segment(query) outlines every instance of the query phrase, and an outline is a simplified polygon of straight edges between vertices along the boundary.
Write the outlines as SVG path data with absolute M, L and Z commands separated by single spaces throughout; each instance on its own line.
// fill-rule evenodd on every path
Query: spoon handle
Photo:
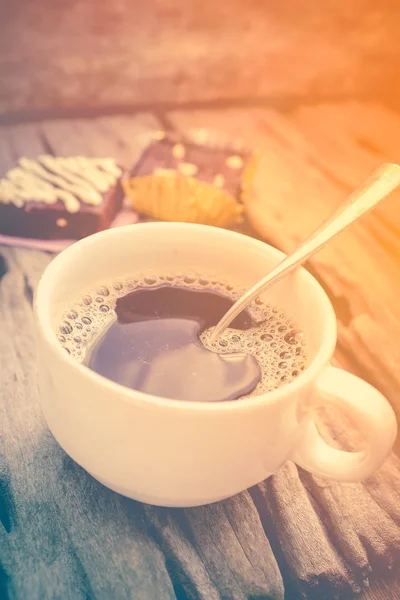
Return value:
M 330 240 L 363 215 L 370 211 L 384 198 L 400 184 L 400 165 L 387 163 L 381 166 L 360 187 L 356 189 L 342 205 L 324 222 L 291 254 L 286 257 L 269 273 L 242 296 L 221 319 L 212 332 L 211 340 L 215 340 L 241 311 L 252 301 L 298 266 L 305 262 L 309 257 L 327 244 Z

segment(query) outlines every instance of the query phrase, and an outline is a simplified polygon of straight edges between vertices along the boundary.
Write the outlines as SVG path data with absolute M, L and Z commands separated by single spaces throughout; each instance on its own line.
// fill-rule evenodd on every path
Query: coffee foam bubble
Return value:
M 210 342 L 212 327 L 204 332 L 200 337 L 205 347 L 214 352 L 225 354 L 242 352 L 253 355 L 259 363 L 262 371 L 262 379 L 250 396 L 256 396 L 275 389 L 297 377 L 306 365 L 306 347 L 304 337 L 289 318 L 277 308 L 257 299 L 248 309 L 255 323 L 255 327 L 245 331 L 228 328 L 216 341 Z M 117 299 L 139 288 L 149 288 L 167 284 L 174 286 L 213 290 L 235 300 L 244 293 L 245 288 L 218 279 L 214 276 L 207 277 L 186 272 L 182 273 L 153 274 L 139 275 L 133 278 L 116 280 L 110 283 L 100 284 L 87 293 L 70 309 L 64 314 L 57 331 L 58 338 L 64 349 L 80 362 L 84 361 L 85 351 L 95 338 L 116 318 L 114 309 Z

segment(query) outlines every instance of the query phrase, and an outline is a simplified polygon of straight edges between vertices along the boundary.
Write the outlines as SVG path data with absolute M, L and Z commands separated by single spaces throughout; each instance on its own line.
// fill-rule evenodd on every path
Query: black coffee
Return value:
M 85 358 L 86 365 L 102 375 L 128 387 L 154 395 L 177 399 L 219 401 L 234 399 L 250 393 L 261 379 L 261 370 L 258 362 L 253 356 L 242 353 L 224 356 L 206 349 L 200 339 L 201 333 L 215 325 L 232 304 L 231 300 L 216 292 L 164 285 L 151 288 L 140 288 L 117 300 L 115 311 L 117 319 L 95 341 Z M 237 329 L 245 330 L 253 326 L 249 314 L 241 313 L 234 324 Z
M 58 330 L 61 344 L 78 359 L 103 376 L 122 385 L 156 396 L 194 401 L 224 401 L 261 393 L 271 390 L 296 377 L 305 365 L 304 341 L 287 316 L 276 309 L 260 302 L 238 316 L 222 336 L 215 342 L 210 343 L 209 339 L 212 329 L 231 306 L 242 291 L 215 281 L 186 276 L 151 277 L 128 282 L 114 282 L 86 295 L 65 317 Z

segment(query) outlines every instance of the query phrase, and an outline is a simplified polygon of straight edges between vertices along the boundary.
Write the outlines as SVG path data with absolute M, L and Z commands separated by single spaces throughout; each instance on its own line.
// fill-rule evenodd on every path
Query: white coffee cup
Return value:
M 210 503 L 233 495 L 265 479 L 290 459 L 314 474 L 342 481 L 356 481 L 367 477 L 380 467 L 392 448 L 397 432 L 395 414 L 382 394 L 362 380 L 329 364 L 336 344 L 336 319 L 330 301 L 316 280 L 305 269 L 300 269 L 280 282 L 267 293 L 267 300 L 282 309 L 299 325 L 307 340 L 309 366 L 292 382 L 261 396 L 218 403 L 190 402 L 151 396 L 122 386 L 104 378 L 78 362 L 61 347 L 55 332 L 63 313 L 97 283 L 145 272 L 195 270 L 248 286 L 264 276 L 283 256 L 278 250 L 249 237 L 217 228 L 181 223 L 148 223 L 107 230 L 80 241 L 65 250 L 49 264 L 38 286 L 35 303 L 39 345 L 42 407 L 50 430 L 66 452 L 95 478 L 113 490 L 140 501 L 163 506 L 192 506 Z M 311 409 L 328 401 L 352 412 L 366 441 L 366 451 L 352 453 L 334 449 L 322 440 L 312 420 Z

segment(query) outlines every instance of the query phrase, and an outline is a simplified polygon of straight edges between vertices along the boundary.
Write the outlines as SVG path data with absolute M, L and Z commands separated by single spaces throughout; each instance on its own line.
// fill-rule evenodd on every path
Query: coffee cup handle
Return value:
M 397 424 L 394 412 L 388 401 L 379 391 L 363 380 L 341 369 L 330 366 L 318 377 L 315 392 L 312 397 L 311 403 L 307 404 L 307 408 L 314 408 L 330 402 L 352 413 L 359 429 L 366 441 L 366 450 L 358 452 L 349 452 L 336 449 L 325 442 L 319 433 L 313 419 L 304 421 L 304 428 L 297 444 L 290 458 L 299 466 L 316 475 L 340 481 L 360 481 L 368 477 L 380 467 L 392 449 L 397 433 Z

